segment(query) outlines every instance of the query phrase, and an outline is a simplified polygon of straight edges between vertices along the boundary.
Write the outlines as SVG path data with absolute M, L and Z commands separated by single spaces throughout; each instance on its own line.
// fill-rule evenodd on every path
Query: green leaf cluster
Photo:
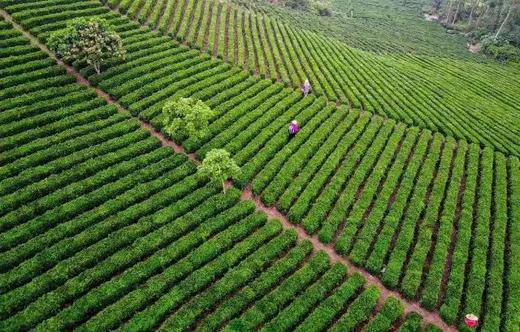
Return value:
M 240 169 L 235 162 L 230 156 L 230 154 L 228 151 L 221 149 L 214 149 L 209 151 L 206 156 L 202 163 L 198 168 L 198 173 L 203 177 L 207 177 L 213 180 L 217 180 L 221 182 L 223 187 L 225 193 L 225 188 L 224 181 L 230 178 L 238 176 L 240 172 Z
M 205 103 L 200 100 L 196 100 L 192 98 L 179 98 L 178 100 L 166 102 L 163 108 L 164 121 L 163 119 L 164 130 L 168 135 L 176 137 L 181 136 L 185 136 L 197 139 L 201 139 L 205 136 L 208 125 L 209 119 L 213 117 L 214 112 Z
M 104 19 L 93 17 L 88 18 L 78 18 L 68 21 L 66 28 L 53 32 L 49 39 L 48 44 L 51 50 L 59 57 L 68 62 L 72 62 L 77 61 L 86 63 L 94 68 L 99 75 L 102 64 L 112 58 L 116 58 L 124 59 L 126 53 L 120 36 L 114 31 L 112 26 Z

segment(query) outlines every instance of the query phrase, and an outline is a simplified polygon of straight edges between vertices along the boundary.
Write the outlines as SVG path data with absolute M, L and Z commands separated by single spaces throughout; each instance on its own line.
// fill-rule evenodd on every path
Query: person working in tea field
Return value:
M 296 135 L 299 131 L 300 129 L 297 121 L 296 120 L 292 120 L 289 126 L 289 133 L 291 137 Z
M 306 79 L 303 84 L 301 88 L 301 90 L 304 96 L 307 96 L 310 92 L 312 88 L 311 89 L 311 85 L 308 79 Z

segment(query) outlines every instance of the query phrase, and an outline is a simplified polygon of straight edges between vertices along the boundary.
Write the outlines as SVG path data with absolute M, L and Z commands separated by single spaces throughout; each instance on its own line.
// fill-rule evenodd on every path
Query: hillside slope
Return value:
M 483 57 L 472 54 L 466 48 L 467 39 L 460 34 L 447 34 L 445 28 L 435 22 L 430 22 L 425 19 L 423 11 L 431 8 L 432 2 L 428 0 L 401 1 L 385 0 L 338 0 L 326 1 L 331 12 L 331 16 L 320 16 L 316 13 L 309 11 L 289 9 L 283 6 L 283 1 L 243 0 L 232 0 L 236 3 L 246 8 L 252 7 L 256 11 L 261 12 L 271 17 L 300 28 L 335 38 L 354 48 L 380 53 L 404 53 L 418 55 L 447 57 L 455 59 L 470 59 L 484 61 Z
M 0 331 L 106 331 L 118 328 L 125 330 L 176 330 L 195 329 L 203 331 L 262 328 L 267 331 L 297 328 L 304 331 L 329 327 L 344 331 L 364 328 L 371 330 L 396 328 L 419 329 L 423 318 L 383 289 L 338 261 L 337 257 L 316 249 L 314 243 L 286 223 L 268 219 L 264 213 L 256 212 L 257 205 L 234 188 L 221 195 L 219 185 L 209 183 L 195 175 L 195 162 L 185 155 L 172 151 L 173 143 L 147 125 L 133 118 L 100 91 L 85 87 L 88 83 L 71 68 L 55 64 L 49 56 L 29 43 L 29 39 L 0 18 L 1 65 L 0 146 Z M 24 5 L 37 7 L 45 3 L 31 2 Z M 126 29 L 141 32 L 130 23 Z
M 478 312 L 486 330 L 493 331 L 518 323 L 518 262 L 517 258 L 520 230 L 518 219 L 520 166 L 517 157 L 509 158 L 498 152 L 400 123 L 369 113 L 336 106 L 313 96 L 305 98 L 293 90 L 256 77 L 192 49 L 179 45 L 108 10 L 95 1 L 27 1 L 23 3 L 1 0 L 0 4 L 29 31 L 44 41 L 51 31 L 62 28 L 70 17 L 96 16 L 108 19 L 123 38 L 128 54 L 126 62 L 108 64 L 101 75 L 96 75 L 92 69 L 76 64 L 86 78 L 116 99 L 133 114 L 148 121 L 158 129 L 162 127 L 161 108 L 166 100 L 182 96 L 191 96 L 202 99 L 216 110 L 217 114 L 211 122 L 208 136 L 198 141 L 174 137 L 190 151 L 195 151 L 201 159 L 209 149 L 219 147 L 228 149 L 242 167 L 243 174 L 235 183 L 239 186 L 251 185 L 252 190 L 268 205 L 274 204 L 296 224 L 301 224 L 307 232 L 317 234 L 323 242 L 333 244 L 337 251 L 380 278 L 389 287 L 395 287 L 412 301 L 416 300 L 429 310 L 438 310 L 448 323 L 459 325 L 464 312 Z M 16 87 L 18 79 L 8 78 L 7 82 L 15 86 L 2 92 L 7 101 L 26 102 L 16 98 L 19 91 L 38 91 L 48 82 L 36 82 Z M 299 119 L 303 130 L 290 141 L 285 126 L 293 118 Z M 6 134 L 17 128 L 16 111 L 6 113 L 14 124 L 5 125 Z M 17 247 L 25 239 L 5 233 Z M 15 46 L 13 62 L 28 50 L 22 46 L 19 54 Z M 5 172 L 16 172 L 20 163 L 14 162 Z M 11 199 L 15 202 L 22 197 L 31 201 L 31 196 L 19 196 L 17 192 Z M 30 237 L 29 230 L 21 227 L 14 230 Z M 18 213 L 12 212 L 13 223 L 18 224 Z M 20 76 L 29 81 L 37 73 Z
M 520 68 L 516 65 L 481 64 L 476 62 L 404 55 L 378 55 L 351 48 L 337 40 L 304 30 L 257 13 L 244 10 L 232 4 L 210 0 L 164 1 L 111 0 L 107 3 L 122 12 L 189 45 L 260 75 L 298 87 L 307 77 L 313 86 L 314 93 L 324 96 L 332 102 L 338 101 L 409 124 L 496 149 L 507 154 L 520 155 Z

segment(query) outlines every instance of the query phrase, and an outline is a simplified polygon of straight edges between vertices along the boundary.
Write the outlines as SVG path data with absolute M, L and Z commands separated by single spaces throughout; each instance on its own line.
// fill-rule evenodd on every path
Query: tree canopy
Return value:
M 177 100 L 167 102 L 163 107 L 164 120 L 163 121 L 165 132 L 171 136 L 186 136 L 197 139 L 204 137 L 210 119 L 214 114 L 210 107 L 200 100 L 196 100 L 192 98 L 181 98 Z
M 221 182 L 222 186 L 224 192 L 226 192 L 225 185 L 225 181 L 230 178 L 237 177 L 240 173 L 240 169 L 235 162 L 230 156 L 229 152 L 223 149 L 213 149 L 208 152 L 205 157 L 201 165 L 198 166 L 198 174 L 203 177 L 206 177 L 212 180 Z
M 90 18 L 78 18 L 68 21 L 66 28 L 57 31 L 50 35 L 48 44 L 51 49 L 58 57 L 63 59 L 68 62 L 72 62 L 76 61 L 85 62 L 94 68 L 98 74 L 101 72 L 101 65 L 109 59 L 118 57 L 124 61 L 125 51 L 121 38 L 107 21 L 100 18 L 92 17 Z

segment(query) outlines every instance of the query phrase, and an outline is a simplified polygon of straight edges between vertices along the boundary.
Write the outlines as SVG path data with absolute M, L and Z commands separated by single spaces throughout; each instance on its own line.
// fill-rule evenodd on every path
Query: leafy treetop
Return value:
M 117 57 L 124 60 L 126 53 L 120 36 L 114 31 L 112 27 L 106 20 L 99 18 L 92 17 L 90 18 L 78 18 L 68 21 L 66 28 L 57 31 L 52 34 L 49 39 L 49 45 L 51 49 L 59 57 L 68 62 L 72 62 L 76 61 L 85 62 L 94 68 L 99 75 L 102 64 L 109 59 Z
M 196 100 L 192 98 L 181 98 L 177 100 L 168 102 L 163 106 L 164 121 L 163 119 L 165 132 L 171 136 L 188 136 L 192 138 L 199 139 L 203 138 L 206 132 L 209 120 L 214 114 L 210 107 L 200 100 Z
M 198 166 L 198 175 L 209 178 L 215 181 L 220 181 L 222 185 L 224 193 L 226 192 L 225 185 L 225 181 L 230 178 L 237 177 L 240 173 L 240 169 L 235 162 L 230 156 L 229 152 L 223 149 L 211 149 L 206 155 L 201 165 Z

